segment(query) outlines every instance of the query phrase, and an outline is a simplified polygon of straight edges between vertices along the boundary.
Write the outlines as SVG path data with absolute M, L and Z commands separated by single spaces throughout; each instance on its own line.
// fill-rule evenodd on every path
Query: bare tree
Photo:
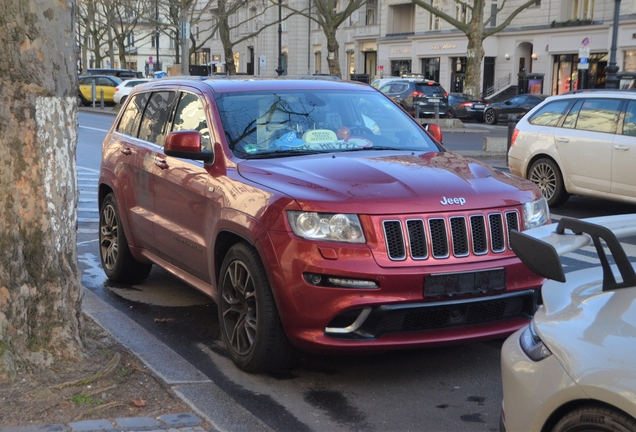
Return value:
M 267 11 L 276 5 L 273 1 L 264 7 L 256 7 L 256 4 L 248 0 L 237 0 L 233 1 L 221 0 L 217 0 L 216 7 L 212 12 L 217 20 L 216 27 L 223 47 L 225 60 L 225 65 L 228 75 L 236 75 L 236 66 L 234 62 L 234 47 L 242 42 L 250 40 L 267 28 L 274 25 L 278 25 L 278 21 L 272 21 L 267 24 L 258 26 L 259 19 L 265 15 Z
M 128 68 L 127 54 L 131 48 L 135 43 L 134 39 L 135 30 L 141 18 L 147 16 L 151 8 L 150 2 L 137 0 L 116 0 L 107 3 L 112 19 L 110 25 L 113 31 L 113 36 L 114 44 L 117 48 L 120 64 L 122 68 Z
M 537 2 L 537 0 L 529 0 L 514 9 L 506 19 L 498 25 L 492 25 L 494 20 L 506 5 L 507 0 L 501 1 L 495 14 L 485 15 L 485 9 L 486 3 L 491 4 L 485 0 L 454 0 L 455 4 L 466 9 L 471 17 L 470 21 L 464 22 L 454 18 L 446 13 L 430 4 L 427 0 L 410 0 L 416 5 L 439 17 L 464 33 L 468 39 L 467 53 L 465 93 L 476 97 L 480 95 L 481 68 L 484 55 L 483 42 L 486 38 L 506 28 L 519 13 Z
M 76 13 L 77 25 L 82 43 L 81 55 L 82 70 L 85 74 L 90 66 L 88 60 L 88 53 L 91 53 L 96 65 L 100 66 L 103 59 L 103 47 L 105 44 L 105 36 L 107 31 L 107 27 L 101 13 L 103 9 L 101 0 L 78 0 Z
M 327 47 L 328 53 L 327 58 L 330 75 L 342 77 L 339 60 L 339 44 L 336 37 L 337 31 L 341 24 L 347 20 L 354 12 L 367 2 L 367 0 L 349 0 L 344 8 L 340 11 L 339 0 L 313 0 L 315 12 L 309 15 L 307 10 L 300 11 L 287 6 L 287 8 L 316 22 L 322 29 L 327 41 Z
M 0 207 L 2 211 L 0 224 L 0 381 L 7 382 L 15 376 L 16 363 L 34 367 L 46 367 L 61 359 L 80 359 L 83 354 L 81 307 L 82 291 L 76 253 L 77 197 L 77 179 L 75 161 L 77 134 L 77 61 L 75 37 L 74 2 L 51 3 L 35 0 L 1 0 L 2 12 L 0 20 L 3 30 L 0 34 L 0 53 L 4 66 L 0 68 L 0 96 L 4 102 L 0 107 L 0 165 Z

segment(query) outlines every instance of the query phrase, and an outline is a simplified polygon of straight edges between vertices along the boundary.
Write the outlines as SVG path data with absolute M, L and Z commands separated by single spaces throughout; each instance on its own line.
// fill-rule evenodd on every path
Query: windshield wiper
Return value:
M 305 150 L 282 150 L 270 151 L 263 153 L 248 154 L 243 152 L 241 152 L 247 156 L 243 157 L 246 159 L 263 159 L 279 157 L 296 156 L 304 155 L 323 154 L 327 152 L 320 150 Z

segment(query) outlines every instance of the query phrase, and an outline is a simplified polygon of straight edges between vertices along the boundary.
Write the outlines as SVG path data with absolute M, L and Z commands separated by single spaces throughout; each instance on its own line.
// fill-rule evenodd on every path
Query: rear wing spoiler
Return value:
M 595 245 L 603 270 L 603 291 L 626 287 L 636 286 L 636 273 L 618 239 L 636 235 L 636 214 L 630 214 L 583 219 L 563 218 L 556 224 L 545 225 L 522 232 L 514 230 L 510 232 L 510 240 L 512 249 L 525 265 L 532 271 L 540 276 L 561 282 L 565 282 L 565 276 L 559 256 L 561 256 L 591 244 Z M 608 247 L 620 274 L 622 280 L 617 282 L 607 257 L 604 246 Z

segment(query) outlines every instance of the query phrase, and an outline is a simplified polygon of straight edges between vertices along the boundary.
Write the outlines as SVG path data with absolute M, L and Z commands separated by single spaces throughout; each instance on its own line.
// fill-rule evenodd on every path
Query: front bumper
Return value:
M 512 334 L 504 343 L 501 352 L 502 383 L 503 391 L 502 418 L 503 430 L 516 431 L 541 431 L 551 414 L 558 408 L 570 401 L 584 399 L 589 397 L 574 383 L 553 354 L 537 363 L 526 356 L 519 344 L 519 337 L 523 329 Z
M 485 340 L 505 337 L 528 323 L 536 308 L 539 288 L 544 280 L 528 270 L 514 255 L 495 259 L 491 256 L 484 260 L 447 258 L 438 263 L 400 262 L 391 267 L 379 265 L 368 245 L 333 245 L 300 240 L 288 233 L 272 233 L 272 245 L 279 245 L 279 249 L 265 260 L 266 267 L 272 270 L 272 288 L 286 334 L 295 346 L 311 352 L 357 352 L 444 345 L 469 341 Z M 425 279 L 428 275 L 478 271 L 505 267 L 506 275 L 506 287 L 495 291 L 430 298 L 425 295 Z M 323 286 L 309 283 L 308 274 L 321 275 L 324 280 L 331 276 L 344 279 L 375 281 L 378 288 L 349 288 L 342 286 Z

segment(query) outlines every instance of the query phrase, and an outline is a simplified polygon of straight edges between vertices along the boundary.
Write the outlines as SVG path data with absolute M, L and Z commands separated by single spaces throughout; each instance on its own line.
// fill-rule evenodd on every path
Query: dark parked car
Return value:
M 123 80 L 127 79 L 136 78 L 144 78 L 143 72 L 126 69 L 97 68 L 90 68 L 86 71 L 88 75 L 106 75 L 115 76 Z
M 431 138 L 422 126 L 372 86 L 334 80 L 165 78 L 134 87 L 103 143 L 99 185 L 101 266 L 110 280 L 121 282 L 142 281 L 156 264 L 213 298 L 217 304 L 220 333 L 229 357 L 244 371 L 261 372 L 292 367 L 300 350 L 330 353 L 372 352 L 500 338 L 526 325 L 536 310 L 541 277 L 534 275 L 511 251 L 507 234 L 545 224 L 550 219 L 548 206 L 536 185 L 448 151 Z
M 401 106 L 415 118 L 419 108 L 419 117 L 429 117 L 435 115 L 437 105 L 440 117 L 446 117 L 448 109 L 448 94 L 440 84 L 436 82 L 428 80 L 404 80 L 400 79 L 385 84 L 378 89 L 390 98 L 397 104 Z
M 473 120 L 480 122 L 484 122 L 484 111 L 487 104 L 484 100 L 475 100 L 467 96 L 462 96 L 452 94 L 448 95 L 449 107 L 447 111 L 447 118 L 453 118 Z
M 487 124 L 496 124 L 501 120 L 508 120 L 508 117 L 513 114 L 520 118 L 533 108 L 540 103 L 548 96 L 545 95 L 528 94 L 524 95 L 519 95 L 503 102 L 493 103 L 486 107 L 484 114 L 484 119 Z

